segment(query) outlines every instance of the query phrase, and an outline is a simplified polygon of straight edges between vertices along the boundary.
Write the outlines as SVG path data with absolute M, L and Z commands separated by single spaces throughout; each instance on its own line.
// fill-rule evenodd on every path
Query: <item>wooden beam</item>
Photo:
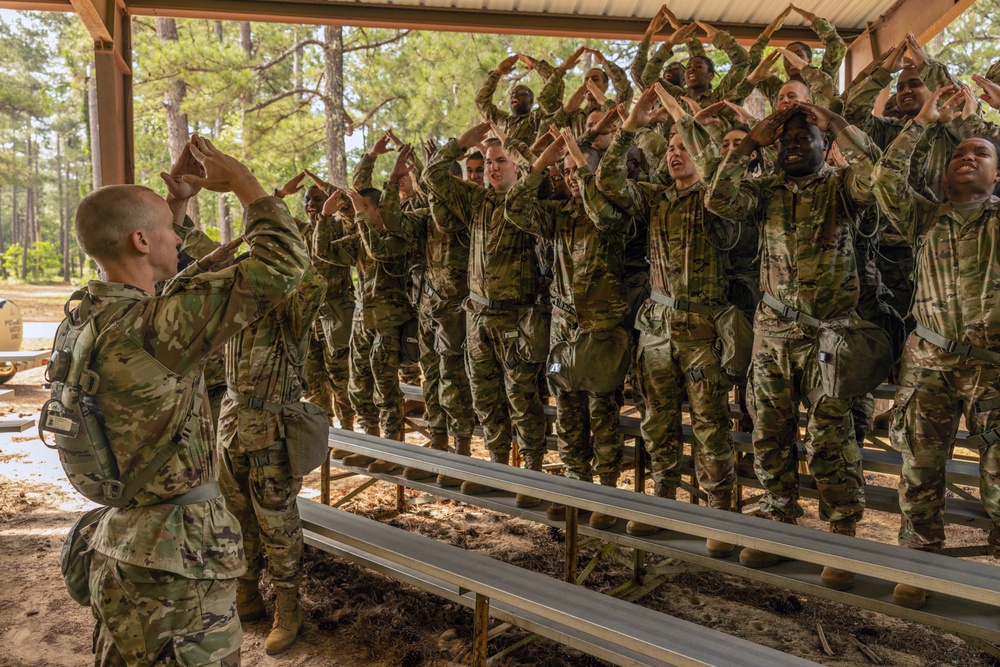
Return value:
M 974 4 L 976 0 L 899 0 L 894 5 L 869 26 L 869 28 L 852 43 L 850 49 L 850 60 L 851 70 L 855 73 L 859 72 L 874 60 L 874 57 L 901 41 L 908 32 L 913 32 L 919 44 L 925 44 L 939 33 Z
M 649 17 L 600 16 L 539 12 L 474 10 L 458 8 L 348 2 L 319 2 L 307 0 L 128 0 L 129 11 L 134 15 L 163 16 L 200 19 L 343 25 L 365 27 L 392 28 L 610 39 L 640 39 L 649 23 Z M 771 43 L 784 44 L 794 40 L 819 45 L 819 39 L 808 26 L 789 26 L 776 33 Z M 712 25 L 726 30 L 742 41 L 754 41 L 765 26 L 749 24 L 732 24 L 717 22 Z M 849 40 L 861 33 L 857 29 L 837 28 L 843 38 Z
M 111 30 L 113 25 L 109 26 L 108 3 L 95 0 L 71 0 L 71 4 L 86 28 L 96 42 L 110 46 L 113 42 Z
M 133 102 L 132 98 L 131 51 L 131 27 L 129 15 L 123 4 L 115 0 L 74 0 L 75 4 L 89 2 L 110 36 L 110 41 L 95 39 L 95 75 L 98 98 L 98 134 L 101 170 L 101 185 L 134 183 Z

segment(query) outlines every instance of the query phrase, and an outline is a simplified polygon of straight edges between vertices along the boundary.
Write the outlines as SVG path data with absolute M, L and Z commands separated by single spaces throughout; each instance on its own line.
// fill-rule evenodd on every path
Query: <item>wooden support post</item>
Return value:
M 487 663 L 487 637 L 489 617 L 489 598 L 477 592 L 475 601 L 474 620 L 474 633 L 471 663 L 472 667 L 486 667 Z
M 645 572 L 645 551 L 638 549 L 634 549 L 633 566 L 633 578 L 632 580 L 635 585 L 642 585 Z
M 514 467 L 520 467 L 521 462 L 520 449 L 519 444 L 516 439 L 512 444 L 511 455 L 511 465 Z
M 321 502 L 325 505 L 329 505 L 330 501 L 330 470 L 329 451 L 328 449 L 326 458 L 321 467 Z
M 637 436 L 634 441 L 635 461 L 635 492 L 644 493 L 645 487 L 645 450 L 643 440 L 641 436 Z
M 575 584 L 577 576 L 578 542 L 578 509 L 574 507 L 566 506 L 565 533 L 565 581 Z
M 128 11 L 122 0 L 70 0 L 94 40 L 94 57 L 97 98 L 98 143 L 100 154 L 100 173 L 94 175 L 95 186 L 134 183 L 134 156 L 131 58 L 131 25 Z
M 405 488 L 401 485 L 396 485 L 396 508 L 398 512 L 402 513 L 405 509 L 406 504 L 405 497 Z

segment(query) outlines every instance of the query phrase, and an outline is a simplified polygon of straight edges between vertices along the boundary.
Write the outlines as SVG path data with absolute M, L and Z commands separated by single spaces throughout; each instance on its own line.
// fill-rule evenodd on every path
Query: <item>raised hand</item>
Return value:
M 431 158 L 436 152 L 439 149 L 436 143 L 433 139 L 429 139 L 422 143 L 422 148 L 424 153 L 425 159 L 424 157 L 425 163 L 430 162 Z
M 456 140 L 460 148 L 468 149 L 481 143 L 487 136 L 491 128 L 489 122 L 483 122 L 474 126 L 461 135 Z
M 694 120 L 703 125 L 707 125 L 720 122 L 718 115 L 722 110 L 727 108 L 726 101 L 721 101 L 712 104 L 694 114 Z
M 309 177 L 313 182 L 315 186 L 325 193 L 327 192 L 328 185 L 324 182 L 317 176 L 308 170 L 304 170 L 305 175 Z
M 325 216 L 330 216 L 334 215 L 342 209 L 344 202 L 343 198 L 344 194 L 342 190 L 336 189 L 328 198 L 324 203 L 321 213 Z
M 724 100 L 723 103 L 734 112 L 738 121 L 748 125 L 755 123 L 758 119 L 746 109 L 742 106 L 736 104 L 728 100 Z
M 204 176 L 189 173 L 181 175 L 181 180 L 187 184 L 217 192 L 233 192 L 241 201 L 242 205 L 246 206 L 257 199 L 265 197 L 266 193 L 250 170 L 236 159 L 220 151 L 207 139 L 196 134 L 192 138 L 190 150 L 193 156 L 203 168 Z
M 691 23 L 678 28 L 666 41 L 672 46 L 676 46 L 682 44 L 697 30 L 698 26 L 696 23 Z
M 532 168 L 535 172 L 544 173 L 551 166 L 557 163 L 565 153 L 566 149 L 565 142 L 560 134 L 553 142 L 542 151 L 533 164 Z
M 787 49 L 778 47 L 774 50 L 782 55 L 785 61 L 787 70 L 789 64 L 790 65 L 800 71 L 809 65 L 807 61 L 798 56 Z
M 378 156 L 386 153 L 390 151 L 389 145 L 392 139 L 388 130 L 376 143 L 370 152 L 371 155 Z
M 396 147 L 397 149 L 401 148 L 404 144 L 394 133 L 391 129 L 387 129 L 386 133 L 390 140 Z
M 518 62 L 519 58 L 518 54 L 514 54 L 500 62 L 496 68 L 495 73 L 500 76 L 504 76 L 512 72 L 516 63 Z
M 664 89 L 665 88 L 658 82 L 653 85 L 652 89 L 663 106 L 675 121 L 679 121 L 686 113 L 674 97 Z
M 682 26 L 679 20 L 676 16 L 669 8 L 666 4 L 662 6 L 661 10 L 668 21 L 674 30 L 679 30 Z
M 554 129 L 554 125 L 550 125 L 550 127 L 546 132 L 539 134 L 534 143 L 528 149 L 534 154 L 538 154 L 554 141 L 555 137 L 558 136 L 558 130 Z
M 623 120 L 621 113 L 622 109 L 620 104 L 608 111 L 600 121 L 596 124 L 592 130 L 599 135 L 611 134 Z
M 646 38 L 649 39 L 654 35 L 662 30 L 668 23 L 667 7 L 664 4 L 658 11 L 651 20 L 645 32 Z
M 567 72 L 575 67 L 579 61 L 586 49 L 584 46 L 580 46 L 577 50 L 566 59 L 558 68 L 564 73 Z
M 904 40 L 910 57 L 909 66 L 915 67 L 919 67 L 923 65 L 927 59 L 927 55 L 923 47 L 917 42 L 914 34 L 910 31 Z
M 493 121 L 489 121 L 490 126 L 491 130 L 498 139 L 502 142 L 506 142 L 507 138 L 507 134 Z
M 777 16 L 765 29 L 762 34 L 769 39 L 776 31 L 780 30 L 788 16 L 794 8 L 790 4 L 786 9 Z
M 904 38 L 884 55 L 880 64 L 887 72 L 892 73 L 898 72 L 905 68 L 910 61 L 905 55 L 907 48 L 906 39 Z
M 221 245 L 210 253 L 197 261 L 198 266 L 203 270 L 208 270 L 220 264 L 228 263 L 234 256 L 238 248 L 245 240 L 242 235 L 226 244 Z
M 413 147 L 409 144 L 404 144 L 399 150 L 394 166 L 388 179 L 392 182 L 397 183 L 405 176 L 409 173 L 410 169 L 408 163 L 413 154 Z
M 778 111 L 771 114 L 754 127 L 748 134 L 745 140 L 749 139 L 758 147 L 765 147 L 771 145 L 776 142 L 783 132 L 785 122 L 795 113 L 799 113 L 799 109 L 794 105 L 783 111 Z
M 651 87 L 644 91 L 624 122 L 621 128 L 627 131 L 635 131 L 644 127 L 651 122 L 653 113 L 653 107 L 657 97 L 655 90 Z
M 581 105 L 587 94 L 587 89 L 586 84 L 583 84 L 575 90 L 566 101 L 563 108 L 565 112 L 570 113 L 580 108 Z
M 585 84 L 587 92 L 593 97 L 597 104 L 602 105 L 607 102 L 607 98 L 603 91 L 602 91 L 595 85 L 593 81 L 588 80 Z
M 955 102 L 958 97 L 957 92 L 959 92 L 957 86 L 953 85 L 949 85 L 938 89 L 930 96 L 914 119 L 916 122 L 925 127 L 935 122 L 949 122 L 957 113 L 948 110 L 958 105 Z M 945 95 L 953 95 L 944 105 L 939 104 L 941 99 Z
M 160 175 L 167 187 L 169 195 L 176 200 L 186 200 L 197 195 L 201 187 L 186 182 L 180 179 L 185 174 L 190 174 L 201 176 L 206 172 L 194 157 L 191 151 L 191 144 L 187 143 L 169 173 L 161 171 Z
M 969 86 L 962 86 L 961 90 L 963 98 L 963 102 L 961 112 L 961 117 L 965 119 L 978 114 L 979 110 L 978 100 Z
M 348 189 L 346 193 L 356 214 L 365 210 L 365 199 L 360 193 L 353 189 Z
M 811 12 L 805 10 L 794 5 L 790 5 L 790 8 L 801 16 L 807 21 L 811 23 L 817 19 L 817 15 Z
M 797 104 L 797 110 L 803 112 L 808 122 L 815 126 L 822 132 L 831 132 L 836 135 L 850 124 L 843 117 L 832 111 L 823 107 L 800 101 Z
M 715 36 L 719 31 L 718 29 L 705 22 L 704 22 L 695 19 L 694 23 L 704 31 L 708 37 L 709 41 L 714 41 Z
M 777 62 L 781 55 L 780 51 L 774 50 L 764 57 L 754 70 L 750 74 L 747 78 L 748 82 L 755 85 L 775 75 L 777 71 Z
M 586 164 L 586 159 L 579 147 L 573 134 L 569 128 L 563 128 L 560 134 L 567 151 L 575 164 L 579 167 Z
M 991 107 L 995 109 L 1000 109 L 1000 86 L 987 78 L 979 75 L 973 75 L 973 81 L 984 90 L 983 94 L 978 97 L 986 102 Z

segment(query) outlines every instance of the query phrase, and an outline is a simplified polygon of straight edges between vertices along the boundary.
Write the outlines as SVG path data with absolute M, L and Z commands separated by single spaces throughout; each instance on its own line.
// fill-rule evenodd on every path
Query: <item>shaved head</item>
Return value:
M 111 185 L 95 190 L 83 198 L 77 210 L 75 222 L 75 234 L 81 248 L 104 268 L 123 257 L 131 233 L 137 230 L 151 230 L 164 215 L 171 217 L 170 209 L 165 200 L 148 187 L 134 185 Z

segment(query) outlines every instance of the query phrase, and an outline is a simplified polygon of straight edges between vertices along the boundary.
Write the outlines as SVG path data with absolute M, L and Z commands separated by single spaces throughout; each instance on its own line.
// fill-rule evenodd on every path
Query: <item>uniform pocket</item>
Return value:
M 908 439 L 907 409 L 915 395 L 917 389 L 910 387 L 898 386 L 895 393 L 893 406 L 890 410 L 889 423 L 889 438 L 891 446 L 898 452 L 910 452 L 911 448 Z
M 519 315 L 517 326 L 517 334 L 516 351 L 523 361 L 530 363 L 545 363 L 548 354 L 550 333 L 550 316 L 539 307 L 529 307 L 522 310 Z

